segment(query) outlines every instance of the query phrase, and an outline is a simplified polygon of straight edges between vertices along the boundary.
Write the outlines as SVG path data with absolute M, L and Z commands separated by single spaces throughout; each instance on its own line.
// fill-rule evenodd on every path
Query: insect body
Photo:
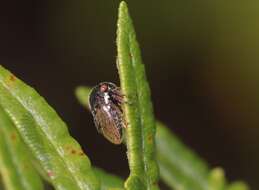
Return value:
M 120 91 L 118 87 L 114 84 L 109 82 L 102 82 L 93 88 L 90 94 L 89 98 L 89 102 L 91 111 L 94 118 L 95 125 L 99 133 L 103 134 L 106 139 L 115 144 L 121 144 L 122 140 L 122 128 L 126 127 L 123 117 L 123 112 L 121 106 L 123 102 L 123 96 Z

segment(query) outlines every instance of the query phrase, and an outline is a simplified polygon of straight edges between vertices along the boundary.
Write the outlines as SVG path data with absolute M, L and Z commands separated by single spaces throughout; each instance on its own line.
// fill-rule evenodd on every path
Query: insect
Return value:
M 89 103 L 90 107 L 94 120 L 94 122 L 98 132 L 102 134 L 106 139 L 115 144 L 121 144 L 123 138 L 122 129 L 126 127 L 126 125 L 123 116 L 123 111 L 121 107 L 122 103 L 124 103 L 123 95 L 118 87 L 114 84 L 110 82 L 102 82 L 95 86 L 92 90 L 89 96 Z

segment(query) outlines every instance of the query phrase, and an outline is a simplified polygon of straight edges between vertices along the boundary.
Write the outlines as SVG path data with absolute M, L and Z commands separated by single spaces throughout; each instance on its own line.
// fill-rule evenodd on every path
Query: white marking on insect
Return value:
M 103 109 L 107 112 L 109 112 L 110 108 L 110 106 L 109 105 L 105 105 L 104 107 L 103 105 Z
M 103 94 L 105 95 L 104 96 L 105 104 L 108 104 L 109 102 L 109 96 L 107 92 Z

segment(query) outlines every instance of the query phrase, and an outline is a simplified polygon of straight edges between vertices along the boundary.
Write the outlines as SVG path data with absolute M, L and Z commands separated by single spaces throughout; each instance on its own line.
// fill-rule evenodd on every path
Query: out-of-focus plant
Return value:
M 162 180 L 170 187 L 177 190 L 245 190 L 249 188 L 242 182 L 238 182 L 228 185 L 225 180 L 223 170 L 219 168 L 209 171 L 206 163 L 190 150 L 171 132 L 162 124 L 155 121 L 152 104 L 149 85 L 146 78 L 145 69 L 141 59 L 140 51 L 132 22 L 129 15 L 126 3 L 122 2 L 119 8 L 119 12 L 117 36 L 117 46 L 118 50 L 117 63 L 122 90 L 126 101 L 123 105 L 124 116 L 127 126 L 125 133 L 130 175 L 124 182 L 121 178 L 107 173 L 101 169 L 92 167 L 90 161 L 76 141 L 70 136 L 66 125 L 58 115 L 37 92 L 0 65 L 0 166 L 1 182 L 6 190 L 43 190 L 43 180 L 49 183 L 57 190 L 99 190 L 118 189 L 141 190 L 145 189 L 152 190 L 158 190 L 159 168 Z M 77 87 L 76 95 L 81 104 L 87 108 L 90 87 Z

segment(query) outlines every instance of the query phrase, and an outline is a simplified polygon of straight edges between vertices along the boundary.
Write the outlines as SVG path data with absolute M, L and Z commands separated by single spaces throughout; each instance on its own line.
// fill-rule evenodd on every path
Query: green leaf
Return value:
M 95 172 L 98 177 L 101 181 L 101 190 L 121 190 L 125 189 L 123 187 L 123 183 L 124 183 L 122 179 L 114 175 L 109 174 L 103 170 L 99 168 L 95 168 Z
M 30 160 L 30 156 L 27 151 L 12 122 L 7 115 L 4 110 L 0 106 L 0 137 L 1 135 L 0 142 L 0 172 L 3 177 L 3 181 L 4 185 L 7 190 L 43 190 L 43 184 L 39 176 L 34 169 L 31 164 L 28 160 Z
M 121 87 L 122 91 L 126 98 L 127 103 L 123 105 L 125 118 L 127 123 L 126 134 L 126 141 L 128 152 L 128 156 L 130 172 L 130 176 L 127 180 L 125 185 L 127 189 L 132 189 L 136 188 L 143 189 L 143 188 L 150 189 L 159 189 L 157 184 L 159 176 L 158 166 L 155 157 L 155 134 L 156 128 L 149 86 L 146 77 L 144 65 L 142 63 L 140 51 L 131 19 L 129 15 L 127 6 L 125 2 L 121 2 L 119 9 L 117 36 L 117 50 L 118 54 L 117 59 L 117 65 L 119 73 Z
M 173 189 L 180 190 L 190 190 L 188 189 L 197 190 L 249 190 L 248 186 L 242 182 L 238 182 L 231 184 L 227 189 L 226 184 L 226 180 L 224 174 L 224 170 L 220 168 L 209 170 L 207 165 L 205 161 L 204 161 L 185 145 L 168 129 L 161 123 L 159 121 L 157 124 L 157 134 L 156 138 L 157 146 L 157 153 L 158 161 L 160 169 L 161 177 L 165 183 Z
M 245 183 L 241 181 L 237 181 L 232 183 L 229 185 L 228 186 L 225 178 L 224 171 L 222 168 L 217 167 L 217 168 L 212 169 L 209 174 L 209 190 L 248 190 L 250 189 L 248 185 Z
M 161 123 L 157 123 L 157 134 L 156 138 L 157 148 L 157 153 L 158 161 L 160 169 L 161 177 L 165 182 L 168 185 L 172 188 L 178 190 L 190 190 L 188 189 L 197 190 L 208 190 L 208 183 L 207 179 L 209 170 L 207 166 L 204 161 L 200 159 L 197 155 L 186 147 L 174 134 Z
M 236 181 L 238 182 L 234 182 L 229 185 L 227 189 L 228 190 L 249 190 L 250 189 L 247 184 L 241 181 Z
M 35 90 L 25 84 L 8 71 L 1 66 L 0 67 L 0 106 L 5 112 L 14 124 L 20 135 L 28 148 L 44 170 L 45 174 L 49 177 L 52 184 L 57 190 L 91 190 L 100 189 L 100 185 L 93 171 L 89 160 L 82 150 L 79 144 L 70 136 L 66 125 L 57 114 Z
M 226 187 L 226 181 L 224 171 L 223 169 L 218 167 L 219 168 L 214 168 L 214 169 L 210 171 L 208 181 L 209 179 L 209 190 L 224 190 Z

